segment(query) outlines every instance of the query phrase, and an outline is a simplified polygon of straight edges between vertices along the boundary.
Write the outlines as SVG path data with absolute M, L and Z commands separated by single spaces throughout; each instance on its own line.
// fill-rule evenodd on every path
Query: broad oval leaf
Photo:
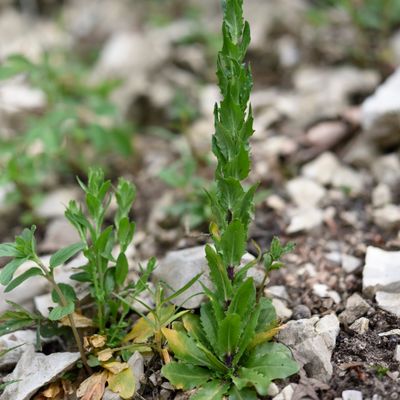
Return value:
M 215 380 L 206 383 L 193 395 L 189 398 L 192 400 L 222 400 L 224 396 L 227 392 L 229 390 L 230 384 L 224 383 Z
M 0 244 L 0 257 L 16 257 L 20 254 L 19 253 L 14 243 L 2 243 L 4 244 Z
M 177 358 L 183 361 L 188 362 L 194 365 L 211 367 L 211 366 L 209 361 L 205 355 L 196 345 L 195 341 L 186 334 L 187 333 L 166 328 L 162 328 L 162 332 L 166 339 L 167 339 L 169 348 L 171 349 Z
M 64 317 L 74 312 L 75 308 L 75 307 L 74 303 L 70 302 L 72 303 L 68 303 L 68 305 L 64 307 L 59 305 L 55 307 L 50 311 L 49 316 L 49 320 L 56 321 L 60 320 Z
M 211 371 L 205 368 L 186 363 L 176 362 L 172 362 L 168 364 L 163 366 L 161 370 L 162 375 L 168 379 L 172 385 L 174 385 L 177 389 L 188 390 L 198 387 L 204 384 L 213 377 Z

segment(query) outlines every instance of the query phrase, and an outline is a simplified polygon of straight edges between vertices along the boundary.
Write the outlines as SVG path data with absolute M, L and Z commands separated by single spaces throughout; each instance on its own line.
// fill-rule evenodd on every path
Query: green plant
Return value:
M 29 229 L 25 229 L 20 236 L 17 236 L 14 243 L 5 243 L 0 245 L 0 257 L 12 257 L 12 260 L 0 271 L 0 284 L 5 285 L 5 292 L 9 292 L 17 287 L 28 279 L 35 276 L 40 276 L 47 280 L 52 288 L 52 298 L 58 305 L 52 309 L 49 315 L 49 319 L 54 321 L 59 320 L 66 316 L 68 317 L 73 334 L 84 364 L 89 369 L 82 343 L 72 314 L 75 309 L 76 295 L 74 290 L 70 285 L 64 284 L 57 284 L 54 277 L 54 269 L 72 257 L 78 252 L 83 249 L 83 243 L 78 243 L 58 251 L 51 258 L 48 266 L 44 265 L 37 253 L 34 234 L 36 227 Z M 35 319 L 18 309 L 18 312 L 6 312 L 4 316 L 0 316 L 0 320 L 7 319 L 10 329 L 21 321 L 19 326 L 23 326 L 22 321 L 28 322 L 31 317 L 31 322 Z M 18 268 L 27 261 L 31 261 L 35 264 L 15 278 L 14 275 Z
M 85 175 L 89 165 L 101 163 L 106 166 L 111 154 L 116 153 L 125 156 L 131 155 L 131 128 L 123 121 L 116 108 L 109 100 L 110 94 L 119 83 L 115 81 L 106 81 L 96 84 L 89 84 L 89 68 L 70 54 L 56 52 L 43 55 L 42 61 L 35 63 L 20 55 L 10 56 L 0 67 L 0 80 L 23 74 L 32 86 L 43 91 L 47 100 L 43 111 L 27 118 L 26 124 L 19 127 L 20 131 L 7 138 L 3 136 L 0 140 L 0 167 L 3 172 L 0 180 L 0 184 L 12 184 L 15 189 L 11 194 L 9 201 L 22 203 L 28 210 L 32 209 L 42 189 L 54 175 L 65 179 L 71 172 Z
M 142 279 L 147 279 L 152 269 L 147 271 L 137 285 L 133 283 L 127 284 L 128 270 L 128 261 L 125 253 L 133 238 L 135 225 L 128 217 L 135 197 L 135 190 L 132 184 L 121 177 L 115 190 L 111 191 L 111 182 L 104 179 L 104 173 L 99 169 L 91 169 L 89 173 L 88 185 L 79 182 L 86 195 L 87 216 L 75 201 L 71 201 L 65 213 L 67 218 L 79 233 L 81 241 L 53 254 L 48 265 L 44 265 L 36 252 L 35 227 L 25 229 L 21 235 L 16 237 L 14 243 L 5 243 L 0 245 L 0 255 L 13 258 L 0 272 L 0 283 L 6 286 L 5 292 L 9 292 L 31 277 L 40 276 L 47 280 L 53 289 L 52 297 L 57 306 L 52 309 L 49 315 L 49 321 L 59 321 L 67 317 L 82 357 L 83 362 L 87 366 L 86 356 L 79 336 L 74 318 L 74 313 L 77 307 L 77 296 L 74 289 L 71 285 L 55 282 L 54 270 L 82 250 L 88 261 L 70 278 L 88 284 L 91 298 L 95 302 L 96 324 L 100 335 L 105 335 L 109 346 L 118 345 L 125 334 L 126 323 L 125 318 L 130 308 L 119 299 L 111 296 L 112 293 L 117 293 L 130 287 L 135 287 L 136 293 L 140 294 L 145 288 Z M 40 317 L 18 309 L 14 311 L 7 311 L 0 319 L 5 321 L 4 331 L 31 325 L 40 321 Z M 114 195 L 117 205 L 117 210 L 112 224 L 104 228 L 105 217 Z M 14 275 L 20 266 L 27 261 L 32 261 L 35 265 L 16 277 Z M 114 258 L 113 251 L 117 245 L 119 254 Z
M 248 226 L 252 218 L 256 184 L 245 190 L 241 183 L 249 176 L 250 166 L 249 139 L 253 133 L 252 107 L 248 105 L 252 84 L 251 72 L 244 62 L 246 51 L 250 41 L 250 29 L 248 23 L 243 21 L 243 0 L 226 0 L 224 4 L 223 37 L 223 47 L 218 56 L 218 79 L 223 100 L 215 108 L 215 134 L 211 145 L 218 162 L 215 174 L 216 191 L 209 194 L 214 219 L 209 228 L 215 246 L 206 245 L 206 256 L 214 289 L 203 288 L 210 301 L 201 306 L 200 315 L 184 314 L 182 326 L 161 329 L 178 361 L 166 364 L 161 371 L 177 388 L 186 389 L 199 388 L 191 399 L 222 399 L 226 394 L 231 399 L 256 399 L 256 394 L 265 395 L 272 380 L 289 376 L 299 369 L 293 360 L 289 349 L 280 344 L 269 342 L 278 329 L 275 312 L 271 302 L 257 294 L 253 279 L 245 275 L 264 256 L 265 280 L 270 271 L 282 267 L 280 257 L 292 248 L 291 244 L 283 248 L 277 238 L 272 242 L 270 251 L 241 267 L 241 260 L 245 252 L 248 235 Z
M 147 286 L 147 291 L 149 292 L 154 303 L 154 307 L 151 307 L 147 304 L 139 299 L 135 293 L 125 296 L 124 300 L 135 312 L 141 316 L 124 339 L 124 342 L 132 341 L 135 345 L 149 347 L 156 352 L 162 357 L 168 359 L 167 353 L 164 347 L 164 340 L 162 330 L 190 311 L 181 309 L 170 302 L 179 296 L 184 293 L 197 281 L 201 274 L 193 278 L 181 288 L 170 295 L 166 296 L 166 285 L 162 282 L 158 282 L 154 290 Z M 130 305 L 136 300 L 148 311 L 147 316 Z

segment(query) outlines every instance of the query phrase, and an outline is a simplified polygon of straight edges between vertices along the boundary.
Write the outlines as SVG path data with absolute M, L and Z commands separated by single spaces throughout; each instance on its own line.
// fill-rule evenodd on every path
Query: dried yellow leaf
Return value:
M 94 322 L 90 319 L 78 313 L 74 312 L 72 315 L 75 325 L 78 328 L 83 328 L 92 327 L 94 326 Z M 60 320 L 61 325 L 66 326 L 71 326 L 71 324 L 68 315 Z
M 105 385 L 107 380 L 107 372 L 103 371 L 104 372 L 97 373 L 92 375 L 80 384 L 76 394 L 82 400 L 102 400 L 105 389 Z
M 97 352 L 97 357 L 99 361 L 103 362 L 108 361 L 111 357 L 112 359 L 113 354 L 113 350 L 109 348 L 105 348 L 107 349 L 101 350 L 98 354 Z
M 91 346 L 95 348 L 101 348 L 105 346 L 106 342 L 106 336 L 96 334 L 89 337 L 88 336 L 88 341 Z
M 148 321 L 142 317 L 138 319 L 132 328 L 132 330 L 127 334 L 123 340 L 123 342 L 133 341 L 139 343 L 145 342 L 148 338 L 152 336 L 154 329 Z M 154 317 L 152 313 L 146 317 L 151 321 L 154 321 Z
M 109 374 L 108 379 L 108 383 L 109 387 L 113 392 L 118 394 L 123 399 L 131 399 L 135 393 L 136 387 L 136 383 L 134 375 L 132 370 L 129 366 L 128 368 L 124 370 L 117 374 Z
M 103 367 L 109 371 L 114 374 L 117 374 L 130 367 L 129 366 L 127 363 L 117 362 L 119 361 L 112 361 L 114 362 L 110 362 L 102 364 Z
M 40 394 L 46 398 L 51 399 L 55 399 L 61 393 L 62 389 L 59 382 L 56 382 L 52 383 Z

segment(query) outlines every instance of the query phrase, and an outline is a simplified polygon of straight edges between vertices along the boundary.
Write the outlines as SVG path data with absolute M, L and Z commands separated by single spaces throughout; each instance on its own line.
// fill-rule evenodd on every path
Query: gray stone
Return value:
M 392 204 L 387 204 L 381 208 L 373 210 L 373 218 L 375 223 L 379 226 L 383 228 L 389 229 L 394 228 L 400 226 L 400 206 Z
M 13 372 L 4 379 L 5 382 L 15 380 L 19 381 L 8 385 L 0 397 L 0 400 L 29 400 L 33 394 L 45 385 L 57 379 L 57 377 L 64 373 L 69 369 L 73 367 L 80 357 L 79 353 L 55 353 L 47 356 L 40 353 L 35 353 L 34 346 L 30 345 L 25 347 L 25 351 L 18 363 Z
M 314 160 L 303 166 L 302 170 L 302 174 L 307 177 L 316 181 L 323 185 L 328 185 L 332 182 L 334 175 L 339 167 L 340 163 L 336 156 L 330 152 L 325 152 L 319 156 Z
M 307 319 L 311 318 L 311 313 L 310 309 L 306 306 L 302 304 L 298 305 L 293 308 L 293 313 L 292 317 L 294 320 Z
M 361 317 L 367 313 L 371 308 L 367 302 L 366 302 L 359 294 L 355 293 L 347 299 L 346 304 L 345 310 L 339 315 L 339 319 L 342 323 L 351 324 L 357 319 Z
M 384 183 L 380 183 L 373 189 L 372 196 L 372 203 L 374 207 L 381 207 L 391 203 L 392 199 L 392 195 L 390 187 L 386 184 Z
M 346 390 L 342 392 L 342 400 L 363 400 L 362 392 L 355 390 Z
M 400 158 L 398 154 L 394 153 L 377 158 L 372 164 L 372 171 L 373 175 L 378 182 L 386 184 L 394 188 L 400 183 Z
M 155 270 L 153 274 L 156 281 L 164 281 L 174 290 L 178 290 L 186 284 L 198 274 L 202 273 L 201 277 L 184 293 L 173 300 L 173 303 L 177 305 L 183 305 L 183 307 L 191 309 L 199 307 L 202 302 L 205 298 L 200 281 L 207 287 L 211 287 L 211 282 L 208 275 L 209 271 L 205 255 L 205 245 L 169 252 L 163 260 L 161 260 L 159 266 Z M 242 261 L 245 263 L 255 259 L 251 254 L 245 254 Z M 190 297 L 196 294 L 199 294 L 194 297 Z M 253 268 L 252 275 L 255 273 Z
M 292 400 L 297 384 L 294 384 L 292 383 L 283 388 L 283 389 L 279 394 L 272 398 L 274 399 L 271 400 Z
M 361 265 L 362 263 L 360 259 L 353 256 L 352 255 L 342 254 L 341 257 L 341 263 L 343 270 L 347 273 L 351 273 L 358 269 Z
M 369 321 L 367 318 L 363 317 L 357 319 L 349 328 L 357 333 L 361 335 L 367 332 L 369 328 Z
M 273 382 L 269 385 L 268 390 L 268 396 L 275 396 L 279 394 L 279 390 L 278 386 L 274 383 Z
M 364 177 L 360 173 L 353 169 L 349 167 L 344 166 L 340 166 L 335 172 L 332 181 L 332 186 L 338 188 L 344 188 L 350 190 L 350 194 L 357 194 L 363 191 L 364 185 Z
M 278 335 L 278 340 L 291 347 L 294 351 L 295 356 L 304 362 L 304 367 L 309 377 L 317 379 L 323 382 L 328 382 L 332 374 L 332 365 L 330 361 L 333 349 L 335 346 L 337 336 L 339 332 L 339 321 L 335 315 L 331 314 L 322 318 L 316 317 L 295 321 L 289 321 Z
M 320 201 L 324 198 L 326 194 L 326 190 L 320 185 L 314 181 L 307 178 L 299 177 L 291 180 L 287 183 L 287 190 L 291 198 L 296 205 L 300 207 L 312 207 L 317 206 Z
M 396 346 L 393 357 L 394 360 L 400 363 L 400 345 L 396 345 Z
M 45 195 L 45 196 L 40 205 L 36 208 L 35 212 L 39 217 L 46 218 L 52 218 L 65 216 L 64 215 L 65 210 L 71 200 L 79 200 L 80 193 L 76 187 L 63 187 L 65 188 L 58 189 Z
M 301 208 L 292 210 L 290 223 L 286 230 L 288 234 L 297 233 L 303 231 L 311 231 L 311 230 L 319 227 L 323 223 L 324 217 L 322 210 L 315 208 Z
M 398 130 L 400 119 L 400 100 L 397 94 L 400 89 L 400 67 L 383 83 L 379 86 L 375 93 L 366 99 L 362 105 L 362 125 L 365 131 L 375 140 L 388 145 L 399 143 Z
M 289 296 L 286 287 L 282 285 L 277 285 L 275 286 L 268 286 L 265 290 L 265 295 L 269 297 L 276 298 L 287 301 L 289 300 Z
M 20 330 L 4 335 L 0 337 L 0 352 L 14 348 L 14 350 L 9 351 L 4 355 L 0 357 L 0 371 L 6 370 L 16 365 L 19 360 L 26 349 L 26 345 L 34 345 L 37 340 L 37 335 L 35 331 L 29 330 Z
M 279 299 L 275 298 L 272 299 L 272 305 L 273 303 L 278 318 L 283 321 L 287 321 L 292 316 L 293 312 L 287 306 L 285 302 Z
M 139 390 L 141 385 L 141 381 L 144 375 L 144 359 L 142 355 L 137 351 L 129 358 L 128 363 L 133 372 L 136 382 L 136 390 Z
M 62 248 L 78 242 L 80 241 L 80 237 L 77 231 L 68 220 L 64 217 L 60 217 L 50 222 L 47 227 L 45 236 L 44 240 L 40 245 L 40 249 L 45 252 L 54 252 Z
M 374 293 L 378 290 L 393 292 L 400 292 L 400 251 L 386 251 L 372 246 L 368 246 L 366 254 L 365 264 L 363 270 L 363 291 L 370 295 Z
M 327 285 L 318 283 L 317 283 L 313 285 L 313 292 L 318 296 L 322 298 L 330 298 L 337 304 L 341 303 L 341 299 L 339 295 L 336 291 L 330 289 Z
M 400 293 L 393 293 L 381 291 L 377 291 L 376 296 L 376 301 L 378 305 L 380 308 L 397 316 L 398 317 L 400 317 Z

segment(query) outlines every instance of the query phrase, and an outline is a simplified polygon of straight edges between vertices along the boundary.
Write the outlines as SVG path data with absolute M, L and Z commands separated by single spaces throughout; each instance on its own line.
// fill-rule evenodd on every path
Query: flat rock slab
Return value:
M 161 260 L 159 265 L 153 273 L 156 281 L 163 281 L 175 291 L 181 288 L 197 275 L 201 273 L 203 274 L 186 292 L 171 301 L 176 305 L 183 305 L 184 308 L 191 309 L 199 307 L 205 297 L 201 283 L 210 288 L 212 284 L 209 278 L 209 271 L 205 255 L 205 246 L 197 246 L 195 247 L 169 252 L 165 258 Z M 254 268 L 248 272 L 248 276 L 253 276 L 256 283 L 260 280 L 256 269 Z M 255 259 L 251 254 L 245 254 L 241 263 L 246 263 Z
M 391 292 L 378 291 L 376 294 L 376 299 L 377 303 L 380 308 L 397 316 L 398 317 L 400 317 L 400 293 L 389 293 Z
M 18 381 L 7 386 L 0 398 L 0 400 L 29 400 L 40 388 L 56 379 L 60 375 L 72 367 L 80 358 L 79 353 L 70 353 L 68 352 L 52 354 L 47 356 L 41 353 L 35 353 L 34 345 L 26 346 L 25 352 L 19 361 L 14 371 L 5 378 L 5 382 L 10 381 Z
M 278 340 L 293 349 L 295 357 L 299 363 L 303 364 L 308 376 L 319 380 L 326 383 L 330 380 L 333 372 L 331 361 L 332 352 L 335 346 L 337 336 L 339 333 L 339 320 L 335 314 L 330 314 L 322 318 L 316 317 L 294 321 L 289 321 L 278 335 Z
M 383 291 L 400 293 L 400 251 L 386 251 L 372 246 L 368 246 L 366 256 L 365 265 L 363 271 L 363 291 L 369 295 L 373 295 L 378 290 L 383 290 Z
M 0 371 L 11 370 L 11 367 L 15 366 L 25 351 L 26 349 L 26 345 L 32 345 L 36 343 L 37 337 L 36 332 L 32 330 L 20 330 L 5 335 L 0 338 L 0 352 L 6 350 L 10 350 L 4 355 L 0 358 Z

